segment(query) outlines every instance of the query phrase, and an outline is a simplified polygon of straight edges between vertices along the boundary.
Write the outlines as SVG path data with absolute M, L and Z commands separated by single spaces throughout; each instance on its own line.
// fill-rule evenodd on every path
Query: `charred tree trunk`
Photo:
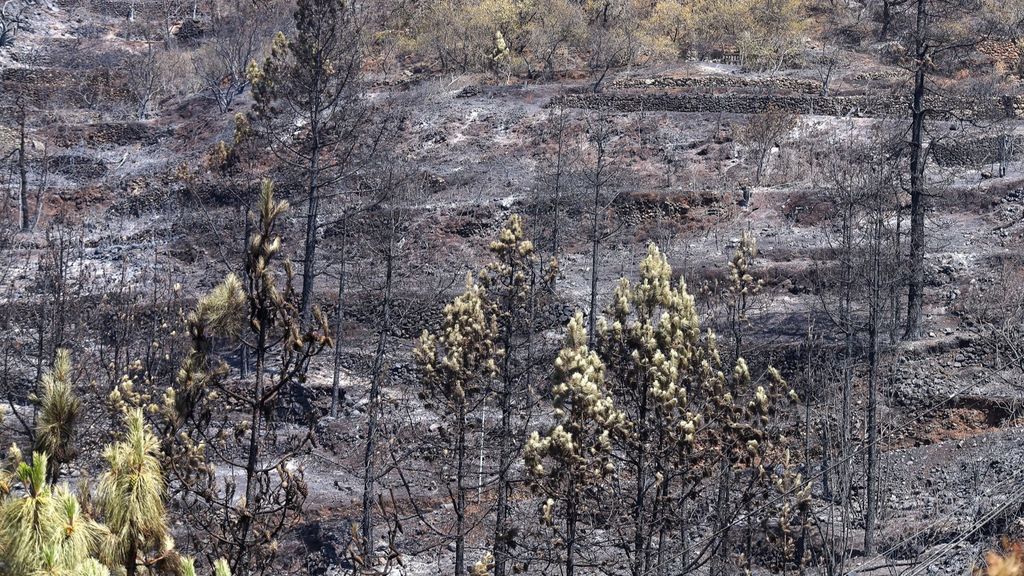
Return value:
M 311 306 L 315 277 L 315 257 L 317 245 L 317 226 L 319 210 L 318 174 L 318 163 L 319 148 L 316 135 L 313 135 L 314 141 L 309 166 L 307 197 L 306 232 L 303 257 L 303 281 L 301 295 L 301 317 L 304 325 L 309 322 L 311 311 Z
M 558 126 L 558 139 L 556 157 L 555 177 L 553 186 L 552 229 L 552 258 L 558 261 L 559 251 L 560 215 L 562 196 L 564 161 L 564 144 L 565 122 L 564 111 L 559 113 Z
M 459 401 L 457 418 L 456 451 L 456 500 L 455 504 L 456 522 L 455 576 L 465 576 L 465 520 L 466 500 L 465 473 L 466 441 L 466 409 L 465 398 Z
M 245 283 L 249 286 L 250 278 L 250 274 L 248 266 L 244 265 L 245 256 L 248 250 L 248 244 L 252 234 L 252 224 L 250 211 L 247 206 L 245 213 L 245 225 L 243 243 L 243 263 L 242 276 Z M 243 343 L 240 352 L 240 377 L 244 380 L 249 378 L 250 348 Z
M 321 138 L 322 134 L 321 117 L 324 112 L 322 105 L 322 91 L 325 80 L 325 67 L 330 64 L 324 61 L 325 55 L 322 50 L 316 50 L 310 68 L 312 77 L 308 92 L 308 111 L 310 144 L 308 154 L 306 233 L 303 258 L 303 281 L 300 304 L 301 319 L 303 326 L 307 325 L 310 319 L 315 277 L 315 260 L 317 244 L 319 202 Z
M 864 550 L 866 555 L 874 554 L 876 525 L 878 502 L 878 432 L 877 413 L 880 324 L 883 311 L 881 279 L 882 269 L 882 245 L 884 241 L 883 228 L 882 192 L 876 189 L 874 222 L 872 223 L 869 310 L 869 347 L 868 351 L 869 369 L 869 382 L 867 416 L 867 438 L 868 446 Z
M 927 0 L 917 0 L 916 41 L 916 69 L 912 108 L 911 147 L 910 154 L 911 208 L 910 251 L 910 275 L 908 285 L 908 300 L 906 324 L 904 338 L 913 339 L 920 337 L 924 292 L 924 260 L 926 248 L 925 233 L 925 216 L 926 208 L 925 179 L 924 118 L 925 114 L 924 101 L 929 47 L 925 37 L 927 29 Z
M 378 433 L 379 404 L 381 377 L 384 366 L 388 334 L 390 327 L 390 315 L 394 262 L 394 232 L 392 228 L 385 257 L 385 285 L 381 316 L 382 317 L 377 348 L 373 365 L 367 409 L 368 417 L 363 465 L 364 469 L 364 487 L 362 499 L 362 532 L 364 561 L 371 562 L 373 553 L 373 535 L 372 508 L 376 493 L 376 470 L 374 464 L 375 439 Z
M 565 576 L 575 576 L 575 559 L 577 540 L 577 525 L 579 513 L 578 504 L 578 498 L 575 474 L 570 473 L 569 482 L 566 498 L 567 499 L 566 514 L 566 553 Z
M 892 20 L 892 0 L 883 0 L 882 5 L 882 26 L 880 30 L 878 40 L 881 41 L 885 41 L 888 35 L 889 28 Z
M 500 398 L 501 422 L 500 427 L 501 443 L 499 457 L 497 505 L 494 538 L 494 576 L 505 576 L 508 557 L 508 505 L 511 489 L 511 483 L 508 477 L 511 467 L 513 454 L 511 420 L 513 387 L 515 383 L 512 369 L 513 321 L 520 311 L 516 309 L 515 279 L 519 271 L 513 260 L 505 282 L 508 290 L 503 317 L 502 336 L 504 352 L 502 360 L 502 387 Z
M 640 576 L 646 573 L 645 564 L 648 548 L 648 540 L 645 533 L 646 527 L 645 523 L 647 482 L 647 448 L 650 432 L 646 423 L 648 414 L 647 396 L 645 388 L 641 386 L 639 411 L 637 418 L 637 422 L 640 427 L 634 465 L 635 483 L 636 481 L 632 514 L 634 527 L 631 574 L 635 576 Z
M 137 572 L 137 547 L 134 539 L 129 543 L 129 548 L 126 554 L 125 565 L 125 572 L 126 576 L 136 576 Z
M 264 395 L 268 341 L 268 327 L 271 322 L 268 309 L 261 306 L 257 314 L 259 328 L 254 350 L 255 356 L 255 387 L 253 393 L 247 460 L 245 470 L 245 510 L 239 517 L 237 536 L 235 540 L 237 547 L 231 573 L 240 576 L 247 576 L 249 568 L 246 558 L 248 550 L 247 540 L 253 519 L 254 504 L 253 495 L 257 481 L 256 475 L 259 457 L 261 427 L 264 410 Z
M 591 242 L 591 269 L 588 323 L 588 345 L 593 348 L 596 342 L 595 335 L 597 312 L 598 268 L 601 237 L 599 222 L 600 203 L 605 167 L 605 129 L 603 126 L 596 139 L 597 153 L 593 184 L 593 202 L 592 206 L 590 238 Z
M 730 534 L 729 507 L 729 493 L 731 486 L 731 466 L 727 458 L 723 457 L 720 464 L 720 473 L 716 506 L 716 533 L 718 538 L 715 561 L 711 573 L 715 576 L 731 576 L 732 573 L 729 568 Z
M 335 323 L 335 342 L 333 364 L 332 397 L 330 412 L 331 417 L 336 418 L 338 413 L 338 407 L 340 400 L 340 380 L 342 353 L 342 347 L 344 332 L 344 299 L 346 287 L 347 231 L 347 217 L 342 220 L 340 259 L 340 266 L 337 296 L 337 303 Z
M 20 108 L 19 127 L 19 144 L 18 165 L 19 179 L 19 227 L 22 232 L 30 230 L 30 217 L 28 183 L 26 151 L 26 115 L 23 103 Z

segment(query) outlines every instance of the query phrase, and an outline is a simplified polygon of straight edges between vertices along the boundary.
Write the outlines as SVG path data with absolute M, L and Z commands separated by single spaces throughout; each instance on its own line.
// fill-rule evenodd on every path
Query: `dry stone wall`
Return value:
M 94 106 L 99 99 L 123 99 L 127 97 L 122 74 L 115 69 L 103 68 L 92 70 L 80 70 L 53 68 L 21 67 L 4 69 L 0 74 L 0 85 L 4 92 L 40 101 L 57 102 L 63 101 L 74 106 L 88 107 Z
M 1003 145 L 1003 136 L 991 136 L 979 138 L 962 140 L 945 140 L 931 144 L 930 151 L 932 157 L 938 165 L 948 167 L 979 167 L 983 165 L 998 162 L 1000 158 L 1000 150 Z M 1010 159 L 1021 156 L 1021 151 L 1024 151 L 1024 136 L 1015 135 L 1011 137 L 1007 151 Z
M 720 95 L 696 93 L 581 93 L 565 93 L 552 99 L 548 106 L 624 112 L 657 111 L 692 113 L 720 113 L 755 114 L 774 109 L 804 115 L 868 117 L 903 117 L 909 113 L 909 102 L 907 98 L 891 95 L 840 96 L 735 94 Z M 957 119 L 991 120 L 1024 118 L 1024 96 L 1006 96 L 980 99 L 945 99 L 933 98 L 928 101 L 931 119 Z
M 618 80 L 612 84 L 612 88 L 623 89 L 651 88 L 674 89 L 696 89 L 764 90 L 772 92 L 791 93 L 817 94 L 821 92 L 821 82 L 805 79 L 780 77 L 766 78 L 754 78 L 723 76 L 701 76 L 699 77 L 665 77 L 643 78 L 628 78 Z

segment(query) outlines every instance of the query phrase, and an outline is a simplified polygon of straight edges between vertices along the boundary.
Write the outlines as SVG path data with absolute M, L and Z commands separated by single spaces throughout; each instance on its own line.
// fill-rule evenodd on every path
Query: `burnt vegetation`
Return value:
M 1018 576 L 1024 572 L 1020 461 L 1024 454 L 1024 5 L 1016 0 L 430 0 L 6 0 L 0 7 L 0 437 L 0 573 L 19 576 L 510 575 L 963 574 Z

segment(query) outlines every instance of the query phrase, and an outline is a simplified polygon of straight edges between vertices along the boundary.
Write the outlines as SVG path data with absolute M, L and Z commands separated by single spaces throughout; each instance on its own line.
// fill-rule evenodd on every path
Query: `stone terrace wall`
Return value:
M 821 92 L 821 83 L 816 81 L 804 79 L 779 77 L 769 78 L 753 78 L 722 76 L 703 76 L 701 77 L 666 77 L 644 78 L 628 78 L 615 81 L 611 86 L 618 89 L 654 88 L 671 89 L 713 89 L 750 90 L 762 90 L 774 92 L 789 93 L 817 94 Z
M 930 151 L 936 163 L 941 166 L 952 167 L 976 167 L 997 162 L 999 158 L 999 152 L 1002 136 L 991 136 L 980 138 L 937 142 L 930 147 Z M 1024 136 L 1012 136 L 1012 141 L 1010 149 L 1011 157 L 1020 157 L 1024 147 Z
M 552 99 L 548 106 L 626 112 L 649 111 L 661 111 L 691 113 L 720 113 L 755 114 L 774 109 L 798 114 L 813 115 L 867 117 L 908 116 L 909 100 L 899 96 L 843 96 L 738 94 L 718 95 L 694 93 L 677 94 L 661 93 L 568 93 Z M 1008 96 L 983 99 L 928 99 L 931 119 L 983 119 L 987 120 L 1024 118 L 1024 96 Z
M 115 69 L 101 68 L 86 70 L 77 70 L 54 68 L 8 68 L 0 72 L 0 87 L 7 93 L 23 96 L 41 101 L 65 102 L 75 106 L 94 106 L 98 100 L 103 98 L 122 100 L 128 97 L 128 92 L 124 85 L 123 73 Z

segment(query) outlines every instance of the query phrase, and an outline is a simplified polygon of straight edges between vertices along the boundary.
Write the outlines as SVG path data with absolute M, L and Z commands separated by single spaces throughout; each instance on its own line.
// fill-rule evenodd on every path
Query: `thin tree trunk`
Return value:
M 716 561 L 711 573 L 715 576 L 731 576 L 728 566 L 728 562 L 730 547 L 730 529 L 728 509 L 728 500 L 731 483 L 731 467 L 727 458 L 722 458 L 720 465 L 720 473 L 716 507 L 717 520 L 716 531 L 718 539 Z
M 247 576 L 249 567 L 245 560 L 248 550 L 247 541 L 252 519 L 253 494 L 259 455 L 259 442 L 264 405 L 264 384 L 267 343 L 267 327 L 270 321 L 266 312 L 261 309 L 258 334 L 255 349 L 256 362 L 255 373 L 255 385 L 251 410 L 251 422 L 247 461 L 245 471 L 245 513 L 240 515 L 239 522 L 238 537 L 234 540 L 238 547 L 232 572 L 236 576 Z
M 566 498 L 567 498 L 566 519 L 566 553 L 565 576 L 574 576 L 577 538 L 578 506 L 578 497 L 576 485 L 576 477 L 574 473 L 570 473 L 569 482 Z
M 126 576 L 135 576 L 137 572 L 137 549 L 135 541 L 132 540 L 127 551 L 125 561 L 125 570 Z
M 902 308 L 899 304 L 900 295 L 899 282 L 890 280 L 889 285 L 889 294 L 891 313 L 892 318 L 889 327 L 889 341 L 891 345 L 895 345 L 899 339 L 899 333 L 901 321 L 901 312 Z M 898 266 L 902 264 L 902 233 L 903 211 L 897 199 L 895 210 L 895 227 L 893 231 L 892 261 Z
M 874 553 L 878 492 L 878 435 L 877 412 L 879 348 L 879 322 L 882 311 L 881 288 L 881 272 L 882 217 L 880 199 L 880 192 L 876 191 L 876 212 L 874 216 L 872 246 L 871 290 L 869 312 L 869 393 L 867 415 L 867 438 L 868 444 L 865 528 L 864 547 L 866 556 Z
M 26 155 L 26 124 L 24 104 L 20 111 L 18 168 L 20 180 L 19 189 L 19 214 L 20 220 L 19 224 L 21 231 L 28 231 L 30 227 L 30 214 L 28 194 L 28 181 Z
M 382 304 L 382 318 L 377 348 L 372 372 L 367 411 L 368 415 L 365 450 L 363 463 L 364 471 L 364 487 L 362 501 L 362 530 L 364 562 L 370 563 L 373 553 L 373 537 L 372 508 L 375 495 L 375 477 L 376 473 L 373 458 L 377 433 L 381 374 L 383 369 L 388 333 L 390 326 L 390 314 L 394 261 L 394 230 L 392 229 L 387 250 L 385 267 L 386 271 L 384 296 Z
M 597 163 L 595 171 L 591 229 L 591 275 L 588 326 L 588 344 L 592 349 L 595 344 L 595 337 L 597 305 L 598 271 L 600 238 L 599 227 L 599 214 L 604 162 L 604 133 L 598 137 L 597 150 Z
M 666 519 L 667 514 L 666 509 L 669 504 L 670 484 L 671 478 L 667 474 L 658 490 L 659 511 L 657 516 L 658 536 L 657 551 L 655 565 L 656 576 L 666 576 L 667 570 L 664 555 L 668 539 L 668 533 L 669 525 Z
M 926 0 L 917 0 L 916 54 L 917 58 L 912 110 L 911 147 L 910 165 L 911 195 L 910 270 L 905 338 L 914 339 L 920 337 L 924 290 L 925 224 L 925 155 L 923 138 L 925 109 L 924 104 L 928 47 L 924 37 L 927 27 Z
M 244 261 L 248 249 L 248 245 L 252 232 L 252 223 L 250 211 L 246 206 L 245 215 L 245 229 L 243 241 L 243 265 L 242 273 L 245 284 L 249 286 L 250 276 L 248 266 L 244 265 Z M 250 348 L 243 343 L 241 347 L 240 358 L 240 378 L 246 381 L 249 377 Z
M 892 18 L 892 0 L 883 0 L 882 5 L 883 5 L 882 12 L 882 26 L 879 35 L 879 41 L 885 41 L 887 37 Z
M 347 216 L 342 221 L 342 226 L 340 256 L 340 266 L 337 296 L 337 305 L 335 323 L 335 343 L 333 363 L 332 397 L 330 413 L 331 417 L 337 418 L 340 396 L 340 380 L 342 353 L 342 348 L 344 333 L 344 299 L 346 287 L 347 233 Z
M 325 65 L 323 52 L 318 50 L 312 67 L 313 81 L 309 91 L 309 116 L 310 142 L 308 174 L 306 232 L 303 265 L 303 282 L 300 305 L 301 321 L 304 326 L 309 324 L 315 277 L 315 255 L 317 244 L 317 226 L 319 205 L 319 175 L 320 169 L 319 158 L 321 150 L 321 127 L 320 123 L 321 107 L 321 80 Z
M 309 168 L 310 173 L 307 194 L 306 234 L 304 246 L 303 265 L 303 282 L 301 294 L 301 316 L 303 324 L 308 324 L 310 317 L 315 275 L 315 256 L 317 244 L 317 227 L 319 206 L 318 181 L 317 175 L 318 169 L 318 145 L 314 135 L 314 145 Z
M 34 391 L 37 398 L 41 396 L 40 385 L 44 369 L 46 342 L 45 338 L 47 331 L 47 312 L 46 299 L 44 298 L 39 301 L 39 315 L 37 328 L 38 336 L 37 334 L 36 351 L 37 361 L 35 366 Z M 37 422 L 39 406 L 37 402 L 33 402 L 33 424 Z M 31 434 L 33 443 L 34 443 L 34 427 Z
M 44 145 L 42 160 L 41 173 L 33 202 L 34 210 L 34 214 L 31 218 L 31 222 L 29 225 L 29 230 L 36 230 L 42 214 L 43 198 L 43 194 L 47 185 L 49 166 L 49 153 Z
M 843 259 L 843 290 L 840 320 L 844 334 L 843 374 L 841 410 L 840 451 L 839 457 L 842 464 L 840 481 L 841 503 L 844 507 L 848 505 L 847 497 L 850 492 L 852 478 L 850 457 L 852 453 L 851 439 L 852 423 L 851 405 L 852 395 L 854 341 L 852 311 L 852 289 L 853 277 L 852 264 L 853 253 L 852 235 L 853 217 L 852 199 L 844 214 L 843 233 Z
M 595 204 L 595 212 L 593 216 L 592 233 L 592 246 L 590 294 L 588 321 L 588 346 L 593 347 L 596 342 L 595 333 L 597 309 L 598 269 L 600 240 L 598 236 L 597 215 L 597 209 Z
M 646 424 L 647 414 L 647 393 L 641 393 L 637 422 L 640 428 L 638 441 L 635 447 L 636 451 L 634 472 L 635 476 L 635 489 L 632 516 L 634 530 L 633 545 L 633 559 L 631 570 L 632 576 L 641 576 L 644 572 L 644 564 L 648 547 L 648 543 L 645 533 L 646 528 L 644 515 L 646 511 L 645 500 L 647 476 L 647 443 L 649 439 L 649 430 Z
M 456 503 L 455 507 L 456 517 L 456 537 L 455 576 L 465 576 L 465 515 L 466 489 L 464 484 L 466 445 L 466 412 L 465 399 L 459 401 L 456 446 L 457 467 L 456 472 Z
M 559 111 L 558 138 L 558 145 L 556 155 L 556 167 L 554 187 L 554 195 L 552 215 L 553 220 L 552 233 L 552 258 L 558 261 L 559 249 L 560 216 L 563 167 L 564 143 L 565 122 L 564 111 Z
M 874 553 L 878 493 L 878 449 L 877 445 L 878 437 L 877 411 L 878 381 L 877 373 L 878 361 L 878 346 L 877 327 L 873 320 L 869 329 L 871 342 L 869 353 L 870 359 L 869 390 L 867 424 L 867 440 L 868 444 L 867 465 L 866 500 L 864 547 L 866 556 Z
M 511 400 L 513 389 L 512 362 L 512 343 L 513 321 L 520 311 L 516 310 L 515 277 L 519 272 L 513 261 L 506 282 L 507 290 L 502 330 L 502 344 L 504 348 L 502 372 L 503 385 L 500 397 L 501 421 L 500 427 L 501 441 L 499 457 L 497 507 L 494 534 L 494 576 L 505 576 L 505 569 L 508 558 L 508 502 L 511 490 L 511 484 L 508 477 L 512 459 Z

